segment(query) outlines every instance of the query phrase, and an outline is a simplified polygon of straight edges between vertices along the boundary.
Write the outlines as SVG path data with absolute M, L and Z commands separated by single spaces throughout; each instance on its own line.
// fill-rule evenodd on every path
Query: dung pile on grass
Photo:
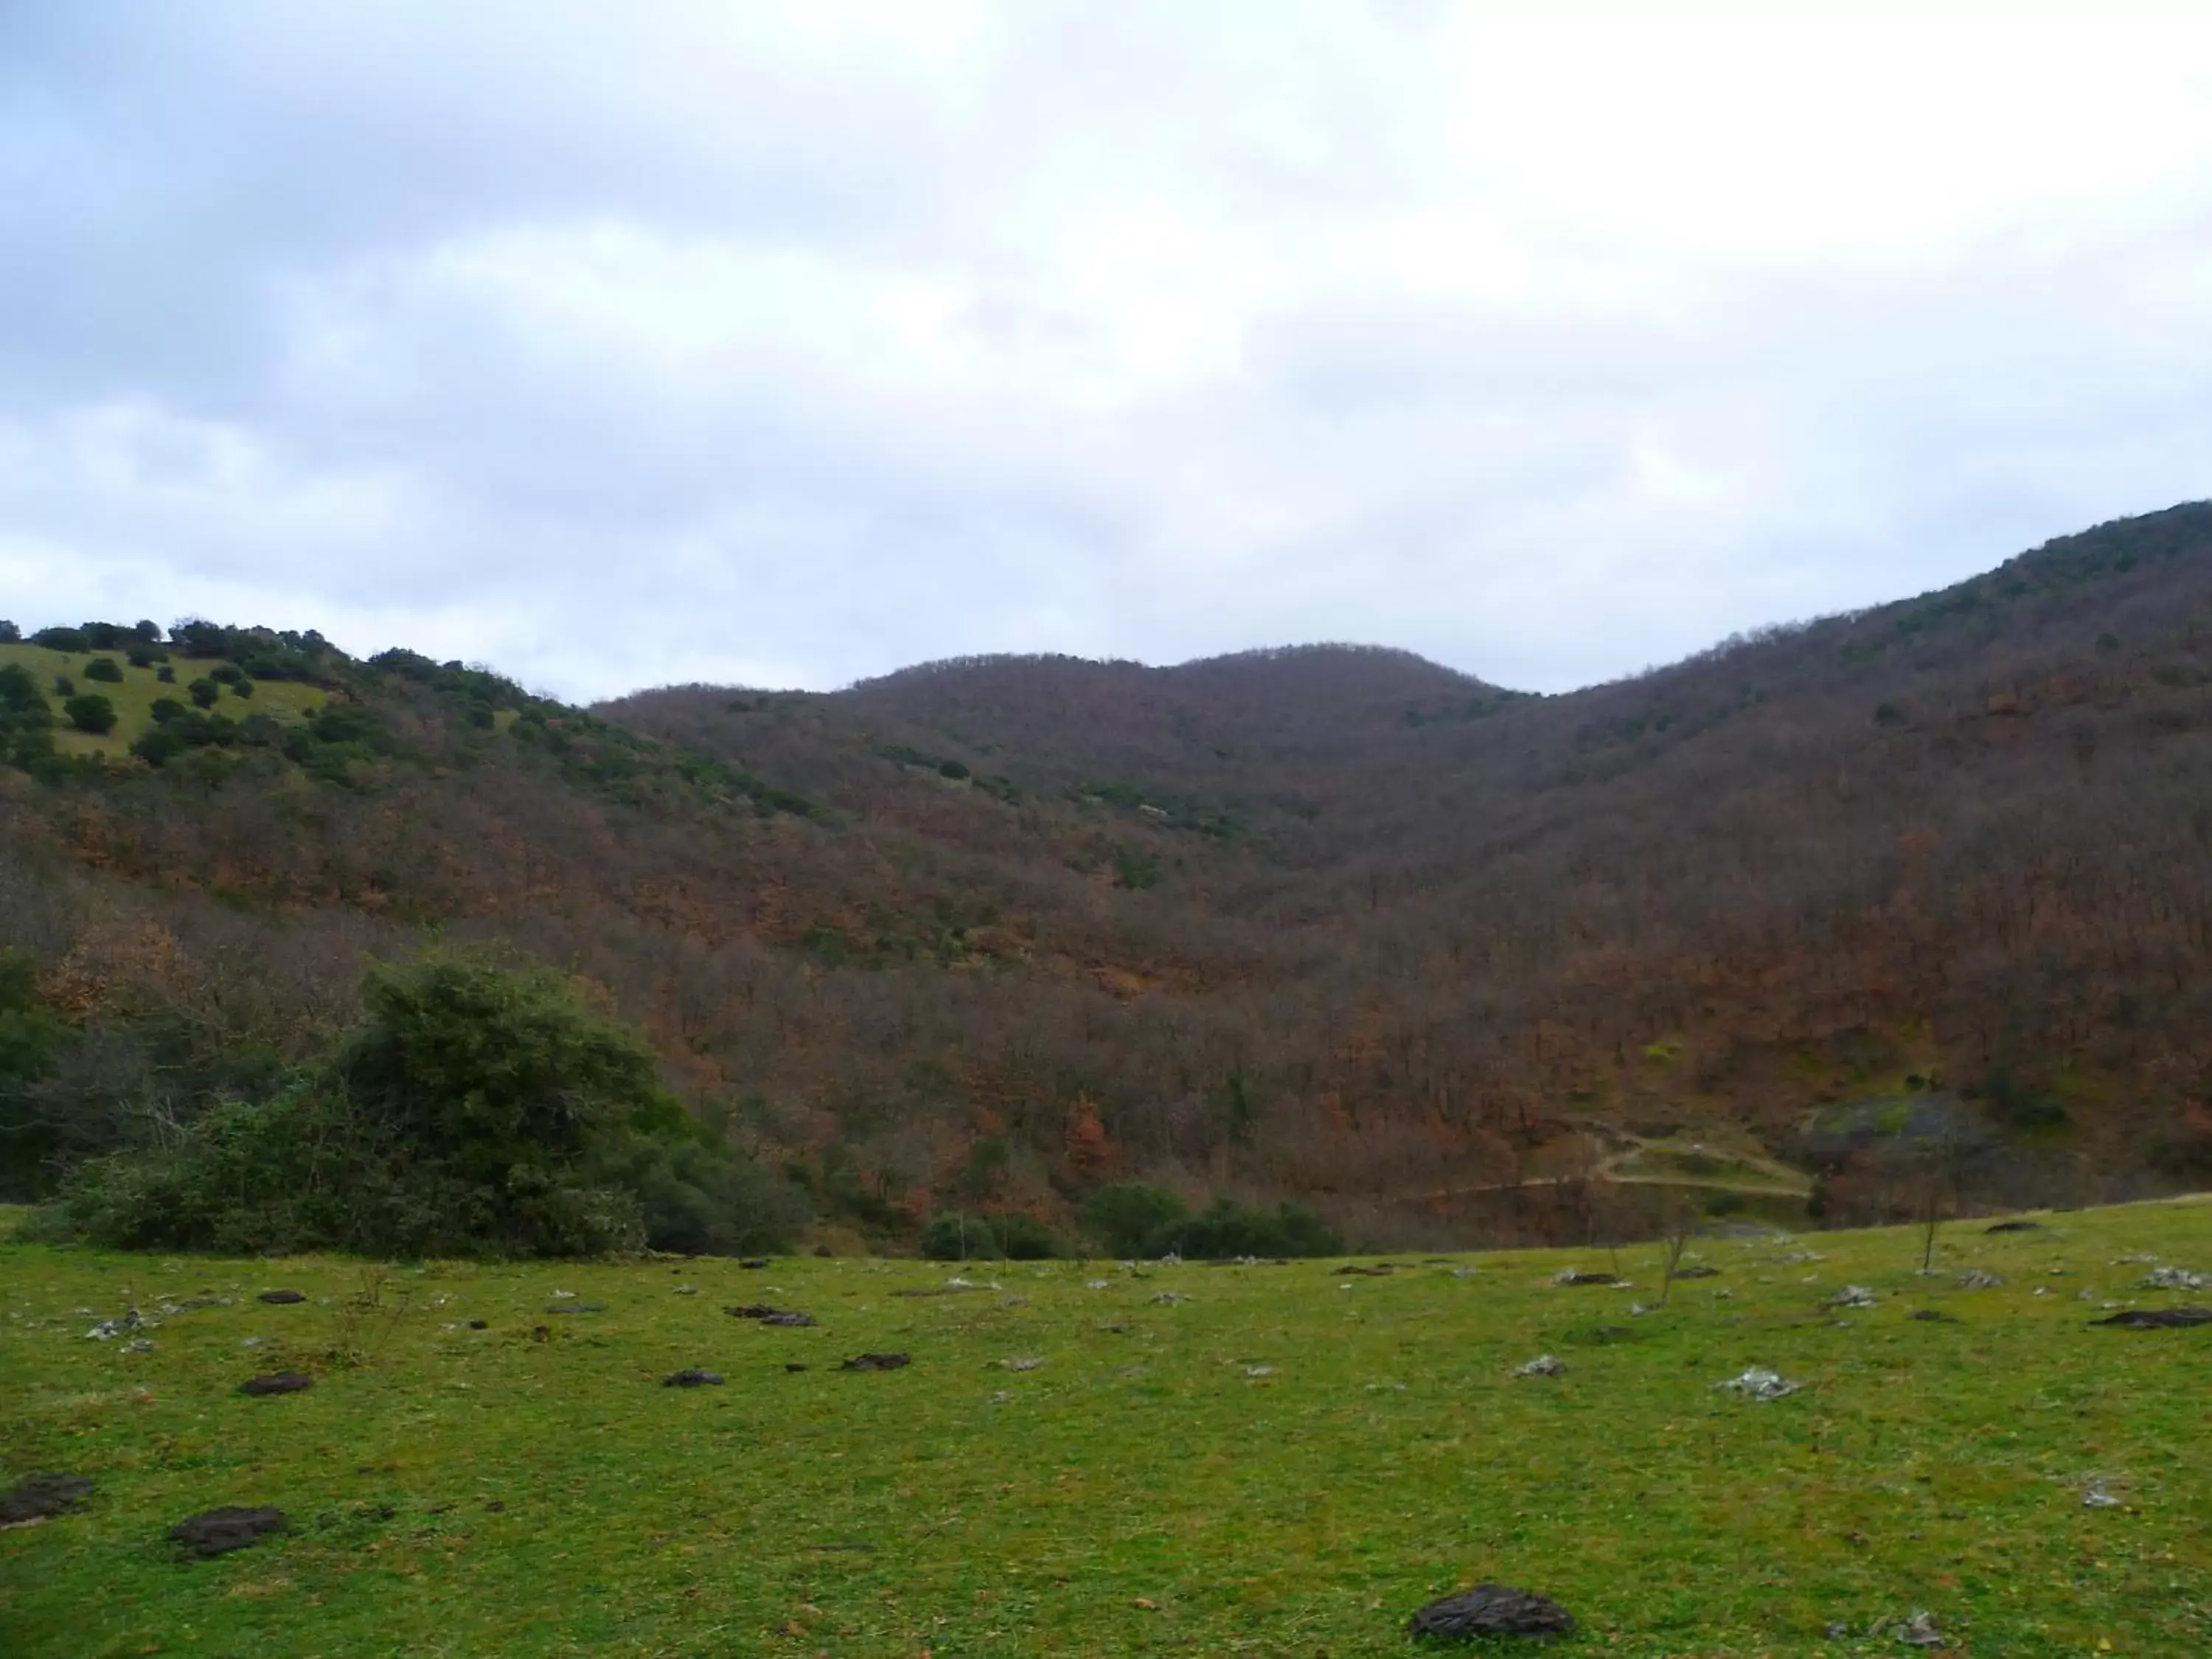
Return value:
M 1431 1603 L 1413 1614 L 1407 1628 L 1410 1635 L 1467 1641 L 1490 1636 L 1547 1638 L 1571 1635 L 1577 1627 L 1573 1616 L 1558 1602 L 1538 1594 L 1493 1583 L 1482 1583 L 1467 1592 Z

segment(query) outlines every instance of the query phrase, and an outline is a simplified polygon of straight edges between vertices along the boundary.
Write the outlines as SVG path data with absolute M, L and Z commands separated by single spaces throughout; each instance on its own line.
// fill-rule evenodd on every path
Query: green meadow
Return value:
M 1924 1610 L 1955 1652 L 1997 1656 L 2212 1652 L 2212 1329 L 2095 1328 L 2107 1304 L 2159 1307 L 2212 1297 L 2142 1287 L 2148 1260 L 2212 1270 L 2212 1203 L 2179 1202 L 2045 1215 L 2038 1231 L 1948 1226 L 1927 1277 L 1916 1231 L 1708 1238 L 1659 1312 L 1657 1247 L 1395 1259 L 1391 1273 L 1346 1275 L 1329 1260 L 1278 1265 L 946 1264 L 862 1259 L 416 1265 L 143 1256 L 0 1243 L 0 1459 L 8 1483 L 32 1471 L 76 1471 L 96 1483 L 82 1511 L 0 1534 L 0 1631 L 12 1656 L 698 1655 L 1386 1655 L 1413 1652 L 1403 1623 L 1424 1602 L 1485 1579 L 1548 1593 L 1582 1621 L 1559 1650 L 1628 1656 L 1903 1654 L 1893 1626 Z M 221 1504 L 280 1506 L 290 1530 L 219 1559 L 179 1563 L 164 1533 L 190 1514 Z M 1753 1402 L 1714 1385 L 1756 1365 L 1802 1384 L 1789 1398 Z M 290 1368 L 314 1376 L 310 1391 L 259 1400 L 236 1392 L 247 1376 Z M 757 1302 L 811 1314 L 812 1328 L 772 1328 L 723 1310 Z M 86 1332 L 136 1304 L 152 1328 L 102 1341 Z M 903 1370 L 847 1372 L 840 1361 L 882 1350 L 911 1356 Z M 1630 1287 L 1558 1285 L 1566 1267 L 1625 1274 Z M 660 1379 L 697 1365 L 727 1383 L 680 1390 Z M 1847 1283 L 1872 1290 L 1873 1308 L 1843 1311 L 1829 1301 Z M 1516 1378 L 1517 1365 L 1548 1352 L 1565 1373 Z M 306 1292 L 298 1306 L 258 1302 L 271 1286 Z M 2003 1283 L 1962 1289 L 1969 1268 Z
M 64 754 L 121 756 L 153 725 L 152 705 L 165 696 L 192 708 L 186 686 L 216 669 L 236 665 L 217 659 L 188 659 L 173 653 L 167 663 L 137 668 L 130 665 L 125 649 L 70 653 L 25 643 L 0 644 L 0 665 L 17 663 L 30 672 L 56 714 L 55 745 Z M 255 681 L 251 698 L 240 698 L 227 689 L 212 711 L 238 720 L 258 714 L 293 722 L 323 705 L 327 694 L 319 688 L 288 681 Z M 112 732 L 100 736 L 74 729 L 62 714 L 63 696 L 54 688 L 57 677 L 74 681 L 76 692 L 105 695 L 117 710 L 118 722 Z M 120 683 L 91 680 L 84 672 L 88 665 L 100 657 L 112 660 L 121 672 Z M 173 684 L 161 682 L 158 672 L 163 665 L 173 671 Z

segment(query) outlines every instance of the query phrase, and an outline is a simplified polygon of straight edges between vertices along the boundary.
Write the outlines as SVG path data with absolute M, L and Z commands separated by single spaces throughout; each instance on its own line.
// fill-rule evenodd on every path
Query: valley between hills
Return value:
M 981 658 L 929 665 L 828 694 L 677 685 L 584 709 L 532 694 L 492 671 L 397 651 L 356 660 L 317 636 L 208 623 L 46 628 L 1 647 L 0 933 L 15 966 L 0 990 L 17 1039 L 0 1048 L 0 1171 L 12 1200 L 40 1201 L 76 1165 L 288 1076 L 361 1017 L 363 965 L 453 950 L 554 970 L 596 1011 L 643 1036 L 667 1095 L 750 1167 L 775 1226 L 837 1249 L 906 1249 L 933 1215 L 1024 1216 L 1066 1238 L 1100 1186 L 1130 1182 L 1265 1208 L 1289 1201 L 1375 1248 L 1462 1248 L 1648 1235 L 1675 1203 L 1795 1225 L 1899 1221 L 1924 1209 L 2128 1200 L 2212 1182 L 2212 507 L 2193 503 L 2058 538 L 1952 588 L 1729 641 L 1683 663 L 1565 696 L 1528 696 L 1388 649 L 1317 645 L 1161 667 L 1052 658 Z M 101 658 L 113 720 L 95 733 L 63 711 Z

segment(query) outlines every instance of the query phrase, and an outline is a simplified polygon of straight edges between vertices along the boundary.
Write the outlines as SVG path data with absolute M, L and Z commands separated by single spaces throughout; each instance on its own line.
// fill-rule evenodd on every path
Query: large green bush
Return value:
M 1012 1261 L 1056 1260 L 1066 1253 L 1060 1237 L 1043 1222 L 1030 1214 L 1012 1211 L 992 1218 L 1003 1255 Z
M 124 677 L 120 667 L 111 657 L 95 657 L 87 663 L 83 672 L 85 678 L 94 682 L 120 684 Z
M 1300 1257 L 1336 1254 L 1343 1249 L 1342 1239 L 1312 1212 L 1286 1203 L 1273 1212 L 1246 1209 L 1226 1200 L 1218 1200 L 1206 1211 L 1164 1228 L 1147 1242 L 1146 1255 L 1174 1255 L 1190 1259 L 1224 1260 L 1243 1257 Z
M 1131 1260 L 1142 1255 L 1153 1237 L 1187 1216 L 1187 1208 L 1180 1198 L 1164 1188 L 1140 1182 L 1120 1182 L 1099 1188 L 1083 1206 L 1080 1217 L 1085 1231 L 1108 1255 Z
M 117 711 L 109 698 L 95 692 L 70 696 L 64 704 L 64 711 L 76 729 L 95 735 L 102 735 L 112 731 L 118 720 Z
M 56 759 L 52 734 L 53 712 L 33 675 L 20 664 L 0 665 L 0 763 L 40 774 L 54 765 Z
M 941 1212 L 932 1217 L 919 1242 L 923 1255 L 935 1261 L 1003 1260 L 1031 1261 L 1057 1259 L 1066 1253 L 1061 1241 L 1045 1223 L 1026 1213 L 1012 1212 L 985 1217 L 958 1212 Z
M 544 970 L 514 971 L 474 959 L 438 958 L 406 969 L 372 968 L 364 988 L 365 1018 L 328 1058 L 260 1099 L 219 1104 L 158 1146 L 132 1147 L 80 1166 L 66 1184 L 60 1210 L 68 1225 L 111 1247 L 275 1251 L 327 1246 L 392 1255 L 572 1255 L 653 1245 L 689 1250 L 760 1249 L 776 1244 L 799 1215 L 787 1190 L 714 1142 L 659 1088 L 654 1056 L 639 1035 L 585 1008 L 565 981 Z
M 46 1188 L 46 1166 L 58 1143 L 54 1127 L 34 1098 L 33 1089 L 68 1041 L 70 1028 L 39 1003 L 34 959 L 26 952 L 0 947 L 0 1195 L 15 1198 L 40 1195 Z
M 1004 1257 L 1004 1248 L 990 1220 L 961 1212 L 943 1212 L 933 1216 L 921 1235 L 919 1246 L 927 1258 L 941 1261 L 997 1260 Z

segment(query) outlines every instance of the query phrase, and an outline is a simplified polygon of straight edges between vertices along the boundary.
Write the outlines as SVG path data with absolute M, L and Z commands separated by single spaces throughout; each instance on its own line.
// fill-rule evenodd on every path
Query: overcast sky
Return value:
M 1683 655 L 1738 629 L 1922 592 L 2096 520 L 2212 495 L 2212 9 L 1512 9 L 1419 0 L 0 0 L 0 614 L 24 623 L 205 614 L 483 661 L 571 698 L 689 678 L 820 688 L 951 653 L 1044 650 L 1166 660 L 1328 638 L 1401 645 L 1499 683 L 1559 690 Z

